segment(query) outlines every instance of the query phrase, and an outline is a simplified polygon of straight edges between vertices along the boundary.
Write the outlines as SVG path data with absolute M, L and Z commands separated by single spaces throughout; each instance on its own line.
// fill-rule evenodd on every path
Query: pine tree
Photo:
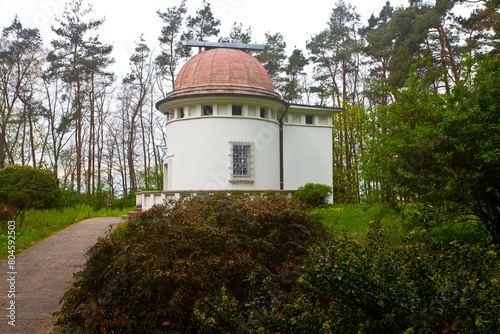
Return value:
M 92 11 L 92 5 L 83 10 L 82 5 L 83 0 L 73 0 L 66 8 L 61 18 L 56 19 L 60 26 L 51 28 L 56 33 L 59 38 L 52 41 L 52 49 L 49 53 L 47 59 L 50 63 L 49 72 L 52 76 L 58 76 L 65 82 L 67 90 L 73 101 L 73 116 L 75 128 L 76 164 L 76 186 L 77 192 L 81 193 L 82 177 L 82 166 L 83 132 L 85 104 L 87 100 L 88 88 L 87 84 L 92 75 L 92 71 L 89 68 L 86 59 L 88 55 L 88 49 L 92 44 L 96 45 L 97 39 L 85 39 L 85 35 L 93 30 L 97 30 L 105 20 L 90 20 L 87 22 L 83 22 L 83 18 Z M 111 47 L 106 47 L 102 50 L 109 54 Z
M 276 33 L 272 35 L 269 31 L 265 33 L 266 41 L 264 45 L 264 50 L 255 56 L 259 60 L 266 70 L 270 77 L 276 87 L 278 87 L 280 80 L 280 76 L 284 71 L 285 67 L 284 62 L 287 58 L 285 53 L 286 43 L 282 34 L 280 33 Z
M 286 77 L 282 79 L 282 81 L 279 88 L 282 92 L 282 99 L 288 102 L 298 103 L 301 99 L 304 89 L 301 85 L 300 79 L 305 76 L 305 73 L 303 72 L 304 68 L 308 63 L 308 61 L 305 57 L 300 49 L 294 49 L 291 55 L 288 59 L 288 64 L 285 71 Z
M 354 98 L 357 90 L 357 80 L 359 69 L 359 63 L 356 58 L 361 49 L 358 33 L 358 27 L 360 20 L 360 16 L 355 10 L 355 8 L 341 0 L 335 6 L 330 16 L 327 29 L 312 37 L 307 44 L 307 48 L 312 55 L 311 59 L 315 65 L 315 77 L 322 80 L 327 80 L 332 89 L 331 93 L 335 106 L 341 106 L 350 99 L 354 102 Z
M 185 0 L 183 0 L 179 7 L 176 6 L 168 8 L 166 12 L 157 11 L 158 16 L 162 19 L 165 24 L 161 31 L 161 35 L 158 39 L 162 48 L 160 55 L 157 56 L 156 60 L 156 64 L 161 75 L 166 75 L 173 88 L 178 65 L 181 59 L 186 58 L 190 55 L 190 48 L 185 47 L 182 43 L 187 36 L 181 34 L 185 14 L 187 10 L 185 4 Z
M 187 19 L 188 32 L 183 39 L 187 39 L 199 41 L 207 41 L 208 38 L 213 36 L 216 37 L 220 31 L 219 27 L 221 23 L 219 19 L 215 19 L 211 10 L 211 4 L 207 0 L 203 0 L 202 8 L 196 11 L 196 16 L 192 17 L 190 15 Z
M 223 43 L 234 43 L 247 44 L 251 43 L 251 28 L 249 27 L 244 33 L 243 28 L 243 27 L 241 23 L 237 24 L 235 21 L 234 23 L 230 33 L 229 37 L 223 37 L 219 38 L 218 42 Z

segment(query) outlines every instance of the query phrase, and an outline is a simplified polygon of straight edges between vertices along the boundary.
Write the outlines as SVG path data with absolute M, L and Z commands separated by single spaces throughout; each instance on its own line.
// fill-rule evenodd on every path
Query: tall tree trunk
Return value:
M 94 186 L 95 188 L 94 179 L 94 142 L 95 124 L 94 120 L 95 114 L 94 88 L 95 90 L 94 83 L 94 73 L 92 73 L 91 78 L 91 89 L 89 93 L 90 111 L 89 139 L 88 150 L 88 168 L 87 173 L 88 171 L 87 184 L 87 191 L 89 196 L 94 193 Z
M 145 129 L 143 119 L 143 108 L 141 105 L 140 110 L 140 120 L 142 136 L 142 143 L 143 153 L 144 159 L 143 157 L 144 166 L 144 170 L 145 188 L 149 190 L 148 177 L 148 165 L 147 160 L 146 142 Z
M 29 125 L 30 139 L 31 151 L 33 162 L 33 167 L 36 168 L 37 168 L 36 161 L 36 155 L 34 139 L 33 128 L 32 115 L 32 111 L 30 107 L 28 105 L 28 117 Z
M 75 134 L 76 148 L 76 175 L 77 189 L 77 193 L 81 194 L 81 187 L 82 165 L 82 113 L 81 88 L 80 81 L 78 78 L 77 82 L 76 101 L 76 106 L 77 110 L 76 115 L 76 130 Z

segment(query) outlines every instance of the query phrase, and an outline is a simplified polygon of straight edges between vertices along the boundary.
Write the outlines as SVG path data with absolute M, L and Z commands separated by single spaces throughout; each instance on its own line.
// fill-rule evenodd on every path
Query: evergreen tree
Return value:
M 351 5 L 347 4 L 342 0 L 340 0 L 334 8 L 330 16 L 327 29 L 312 37 L 307 44 L 308 49 L 312 55 L 311 59 L 315 65 L 315 77 L 321 80 L 327 80 L 332 89 L 331 93 L 335 105 L 341 106 L 351 98 L 352 102 L 357 90 L 357 79 L 359 70 L 358 66 L 357 57 L 361 49 L 358 33 L 358 27 L 360 20 L 360 16 Z
M 88 150 L 87 187 L 87 194 L 93 194 L 95 189 L 100 187 L 100 169 L 95 167 L 96 155 L 100 157 L 101 151 L 96 152 L 97 138 L 100 133 L 96 130 L 103 125 L 95 121 L 98 117 L 97 102 L 100 96 L 100 87 L 110 86 L 114 79 L 113 73 L 106 72 L 106 68 L 115 61 L 110 56 L 113 49 L 112 46 L 102 44 L 97 37 L 91 37 L 85 45 L 85 53 L 83 57 L 83 64 L 86 69 L 89 80 L 87 81 L 88 89 L 89 117 Z M 98 184 L 95 183 L 96 174 L 98 179 Z M 98 158 L 98 167 L 101 159 Z
M 282 92 L 282 99 L 288 102 L 298 103 L 300 100 L 304 91 L 304 88 L 300 81 L 301 77 L 305 77 L 305 73 L 303 72 L 304 68 L 308 63 L 308 61 L 305 57 L 300 49 L 295 49 L 292 54 L 288 59 L 288 64 L 285 71 L 286 77 L 282 81 L 279 88 Z
M 462 0 L 459 2 L 478 4 L 479 2 L 479 6 L 473 10 L 469 17 L 465 18 L 460 16 L 456 18 L 458 23 L 462 26 L 463 32 L 466 36 L 467 47 L 466 52 L 469 54 L 474 54 L 481 55 L 485 50 L 493 57 L 497 57 L 500 52 L 500 16 L 499 12 L 500 4 L 500 0 L 482 0 L 478 1 L 466 0 Z
M 359 179 L 357 170 L 358 152 L 358 144 L 354 137 L 354 120 L 360 108 L 355 102 L 357 97 L 359 70 L 359 55 L 361 51 L 361 45 L 358 30 L 360 17 L 355 8 L 341 0 L 335 5 L 330 16 L 327 29 L 312 37 L 306 46 L 312 55 L 311 60 L 315 65 L 314 76 L 317 81 L 321 81 L 321 85 L 314 88 L 314 92 L 318 92 L 323 96 L 330 96 L 333 105 L 346 108 L 355 112 L 342 112 L 333 116 L 333 172 L 334 178 L 333 183 L 345 185 L 345 189 L 340 193 L 334 189 L 334 199 L 338 202 L 359 202 Z
M 50 63 L 49 72 L 51 76 L 56 76 L 61 77 L 66 84 L 66 88 L 73 101 L 73 116 L 75 127 L 76 165 L 76 190 L 81 193 L 82 177 L 82 161 L 84 114 L 89 79 L 91 78 L 93 71 L 88 68 L 89 64 L 86 59 L 90 48 L 94 45 L 95 52 L 98 49 L 105 53 L 104 58 L 111 52 L 111 46 L 100 46 L 96 38 L 84 39 L 90 31 L 97 30 L 105 20 L 90 20 L 87 22 L 83 22 L 83 18 L 92 11 L 92 6 L 89 5 L 86 9 L 82 8 L 83 4 L 83 0 L 74 0 L 67 4 L 61 18 L 56 19 L 60 26 L 51 28 L 57 35 L 59 39 L 56 39 L 51 42 L 53 48 L 49 53 L 47 59 Z M 103 66 L 109 63 L 108 61 L 100 62 Z
M 180 6 L 176 7 L 176 6 L 168 8 L 166 12 L 157 11 L 157 14 L 165 24 L 161 31 L 161 35 L 158 39 L 162 48 L 161 52 L 156 59 L 156 64 L 161 75 L 166 75 L 173 88 L 178 65 L 181 59 L 186 58 L 190 55 L 190 48 L 185 47 L 182 43 L 187 36 L 181 34 L 184 19 L 187 9 L 185 5 L 185 0 L 183 0 Z
M 440 21 L 440 17 L 435 15 L 432 11 L 432 6 L 427 4 L 422 4 L 421 1 L 414 1 L 411 6 L 404 9 L 396 10 L 390 22 L 390 29 L 394 35 L 394 41 L 393 52 L 389 65 L 391 70 L 391 74 L 387 81 L 389 85 L 401 88 L 405 85 L 411 65 L 419 63 L 425 58 L 431 56 L 430 50 L 425 45 L 430 29 L 437 26 L 438 22 Z M 431 68 L 427 68 L 427 73 Z M 428 65 L 436 65 L 432 63 Z
M 368 99 L 378 105 L 387 105 L 389 100 L 389 91 L 383 88 L 391 74 L 389 65 L 393 54 L 394 36 L 393 27 L 388 25 L 394 13 L 394 9 L 388 0 L 376 18 L 373 14 L 368 21 L 368 26 L 364 27 L 361 31 L 366 39 L 367 44 L 364 50 L 366 54 L 370 57 L 370 74 L 367 78 L 368 87 L 364 92 Z
M 196 11 L 196 16 L 192 17 L 190 15 L 187 19 L 188 32 L 184 38 L 186 40 L 207 41 L 208 38 L 214 36 L 216 37 L 220 31 L 219 27 L 221 23 L 219 19 L 215 19 L 211 10 L 211 4 L 207 0 L 203 0 L 202 8 Z
M 241 23 L 237 24 L 235 21 L 234 23 L 230 33 L 229 37 L 223 37 L 219 38 L 218 42 L 225 43 L 236 43 L 247 44 L 251 43 L 251 30 L 250 26 L 244 33 L 243 28 L 243 27 Z
M 275 88 L 279 86 L 279 79 L 280 75 L 284 72 L 284 62 L 287 58 L 285 53 L 286 43 L 282 34 L 280 33 L 276 33 L 273 35 L 269 32 L 265 32 L 266 41 L 264 45 L 264 50 L 255 56 L 259 60 L 266 70 L 274 84 Z

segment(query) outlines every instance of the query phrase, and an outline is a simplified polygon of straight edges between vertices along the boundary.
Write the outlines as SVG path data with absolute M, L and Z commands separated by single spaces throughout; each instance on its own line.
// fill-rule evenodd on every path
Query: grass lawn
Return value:
M 129 208 L 122 210 L 105 208 L 98 211 L 93 210 L 90 206 L 84 205 L 79 205 L 73 208 L 65 208 L 62 210 L 55 210 L 29 211 L 26 213 L 23 222 L 19 217 L 16 220 L 16 253 L 17 253 L 56 233 L 72 224 L 88 218 L 97 217 L 116 217 L 126 213 L 134 209 Z M 2 225 L 0 231 L 0 260 L 8 258 L 8 243 L 7 224 Z
M 384 229 L 388 229 L 393 237 L 401 237 L 404 233 L 400 219 L 395 211 L 382 204 L 336 204 L 312 210 L 312 213 L 321 215 L 323 224 L 329 227 L 334 234 L 340 234 L 344 233 L 357 240 L 362 240 L 365 236 L 371 221 L 379 222 Z
M 410 235 L 412 231 L 419 228 L 419 226 L 413 227 L 403 224 L 401 216 L 395 210 L 384 204 L 335 204 L 312 210 L 312 214 L 320 214 L 323 223 L 329 227 L 334 234 L 340 234 L 344 233 L 348 236 L 360 241 L 364 239 L 371 220 L 377 222 L 386 230 L 390 243 L 400 242 L 405 235 Z M 103 209 L 95 212 L 91 207 L 83 205 L 72 208 L 66 208 L 62 210 L 47 210 L 35 212 L 27 212 L 23 222 L 16 220 L 16 253 L 21 251 L 50 236 L 76 222 L 93 217 L 112 217 L 121 216 L 134 208 L 129 208 L 122 210 Z M 487 239 L 487 232 L 482 228 L 469 223 L 461 223 L 450 226 L 439 226 L 432 229 L 432 234 L 446 243 L 457 239 L 472 243 Z M 8 258 L 7 245 L 8 241 L 6 224 L 0 228 L 0 260 Z M 406 213 L 415 212 L 415 208 L 407 204 Z
M 322 208 L 314 209 L 312 213 L 321 215 L 323 224 L 329 227 L 334 234 L 340 234 L 344 233 L 358 241 L 363 240 L 368 229 L 370 221 L 380 222 L 380 226 L 385 229 L 391 242 L 399 242 L 406 235 L 410 235 L 415 231 L 420 228 L 430 229 L 431 234 L 443 242 L 450 242 L 454 240 L 458 240 L 471 243 L 479 242 L 487 238 L 487 233 L 483 227 L 473 222 L 462 222 L 448 226 L 444 225 L 431 228 L 420 224 L 412 225 L 408 223 L 408 217 L 403 223 L 402 215 L 398 214 L 394 209 L 387 205 L 381 204 L 337 204 L 326 206 Z M 411 214 L 418 215 L 419 213 L 416 207 L 409 204 L 405 206 L 405 213 L 407 217 Z

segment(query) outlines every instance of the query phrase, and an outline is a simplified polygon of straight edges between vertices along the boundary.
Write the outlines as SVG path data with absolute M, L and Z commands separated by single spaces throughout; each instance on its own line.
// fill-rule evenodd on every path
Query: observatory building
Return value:
M 274 89 L 271 79 L 262 64 L 252 55 L 252 51 L 264 50 L 262 45 L 223 43 L 188 42 L 188 46 L 199 47 L 200 52 L 185 63 L 178 74 L 172 91 L 156 104 L 156 108 L 167 117 L 166 129 L 167 137 L 166 157 L 164 161 L 164 181 L 163 192 L 138 192 L 137 204 L 144 210 L 168 197 L 187 192 L 214 191 L 234 191 L 257 192 L 273 190 L 285 190 L 291 192 L 309 182 L 332 185 L 332 115 L 343 109 L 292 104 L 285 102 Z

